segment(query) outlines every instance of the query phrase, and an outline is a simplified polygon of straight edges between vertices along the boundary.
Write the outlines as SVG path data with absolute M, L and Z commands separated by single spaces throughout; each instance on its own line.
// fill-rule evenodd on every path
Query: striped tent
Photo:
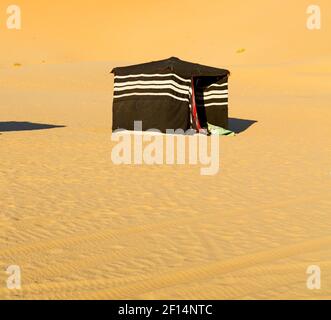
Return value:
M 208 123 L 219 127 L 228 128 L 228 84 L 229 70 L 214 68 L 187 62 L 173 57 L 165 60 L 131 66 L 114 68 L 112 72 L 114 76 L 113 130 L 121 129 L 134 130 L 134 121 L 142 121 L 142 130 L 157 129 L 164 133 L 168 129 L 180 129 L 187 130 L 191 128 L 198 130 L 208 128 Z

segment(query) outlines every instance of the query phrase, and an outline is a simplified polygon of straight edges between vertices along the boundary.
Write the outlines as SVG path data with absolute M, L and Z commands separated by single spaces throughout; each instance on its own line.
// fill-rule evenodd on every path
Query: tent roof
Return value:
M 112 72 L 113 74 L 122 76 L 136 74 L 144 74 L 165 73 L 169 72 L 174 73 L 185 78 L 190 78 L 193 76 L 212 76 L 223 77 L 229 75 L 229 70 L 210 67 L 194 63 L 183 61 L 175 57 L 172 57 L 168 59 L 141 64 L 123 67 L 118 67 L 113 69 Z

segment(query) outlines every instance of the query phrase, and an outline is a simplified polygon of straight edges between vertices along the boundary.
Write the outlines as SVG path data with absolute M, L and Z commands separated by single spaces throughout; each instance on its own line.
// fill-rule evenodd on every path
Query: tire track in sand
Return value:
M 156 274 L 147 279 L 139 280 L 132 283 L 106 289 L 98 290 L 98 285 L 105 288 L 110 281 L 101 279 L 95 280 L 89 280 L 55 283 L 35 284 L 23 287 L 25 297 L 31 297 L 36 296 L 38 299 L 42 295 L 49 293 L 52 298 L 59 299 L 65 297 L 70 293 L 74 295 L 79 293 L 80 299 L 128 299 L 146 293 L 168 287 L 190 283 L 214 277 L 220 274 L 223 275 L 235 271 L 248 268 L 273 261 L 283 259 L 288 257 L 307 253 L 331 245 L 331 236 L 315 239 L 296 244 L 281 247 L 234 258 L 222 261 L 162 274 Z M 0 290 L 0 297 L 7 292 L 4 290 Z
M 91 241 L 119 240 L 122 237 L 128 237 L 132 235 L 149 232 L 156 232 L 168 227 L 173 226 L 184 225 L 189 222 L 201 222 L 201 216 L 197 214 L 196 216 L 186 217 L 179 219 L 166 220 L 162 222 L 149 224 L 132 226 L 132 227 L 114 230 L 109 230 L 109 228 L 100 231 L 78 234 L 71 236 L 45 240 L 40 240 L 33 243 L 20 245 L 0 250 L 0 257 L 5 258 L 11 255 L 21 254 L 25 255 L 33 252 L 52 249 L 65 246 L 78 246 L 80 242 Z M 298 198 L 292 200 L 288 200 L 281 203 L 278 203 L 276 207 L 282 206 L 294 202 L 292 203 L 303 201 L 310 201 L 317 196 L 313 196 L 311 197 L 302 197 L 302 199 Z M 273 208 L 276 206 L 274 205 L 268 204 L 254 208 L 250 208 L 249 211 L 262 210 Z M 214 217 L 219 217 L 219 212 L 214 213 L 204 214 L 203 220 L 210 219 Z M 248 212 L 247 208 L 242 208 L 240 212 Z M 35 231 L 36 235 L 34 236 L 37 238 L 38 231 Z

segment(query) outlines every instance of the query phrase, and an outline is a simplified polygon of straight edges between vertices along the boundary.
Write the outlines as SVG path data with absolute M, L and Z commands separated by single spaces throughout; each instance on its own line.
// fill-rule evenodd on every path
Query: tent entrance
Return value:
M 208 129 L 208 124 L 228 129 L 228 77 L 207 76 L 192 77 L 192 97 L 193 127 L 199 131 L 201 129 Z

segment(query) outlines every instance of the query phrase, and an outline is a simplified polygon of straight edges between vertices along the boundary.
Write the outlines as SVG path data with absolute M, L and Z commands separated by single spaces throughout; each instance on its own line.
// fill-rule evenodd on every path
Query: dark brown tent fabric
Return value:
M 206 127 L 208 123 L 226 128 L 228 124 L 228 83 L 229 70 L 214 68 L 183 61 L 173 57 L 169 59 L 131 66 L 114 68 L 112 72 L 115 76 L 114 89 L 113 118 L 113 130 L 121 129 L 134 130 L 134 121 L 142 121 L 142 130 L 157 129 L 164 133 L 169 129 L 181 129 L 185 131 L 191 128 L 197 129 L 195 121 L 192 121 L 192 87 L 196 93 L 196 106 L 201 127 Z
M 205 76 L 222 77 L 227 76 L 231 73 L 228 70 L 224 69 L 215 68 L 194 63 L 184 61 L 174 57 L 168 59 L 141 64 L 123 67 L 118 67 L 113 69 L 112 72 L 117 75 L 122 76 L 133 74 L 143 74 L 164 73 L 169 72 L 174 73 L 184 78 L 189 79 L 193 77 Z

